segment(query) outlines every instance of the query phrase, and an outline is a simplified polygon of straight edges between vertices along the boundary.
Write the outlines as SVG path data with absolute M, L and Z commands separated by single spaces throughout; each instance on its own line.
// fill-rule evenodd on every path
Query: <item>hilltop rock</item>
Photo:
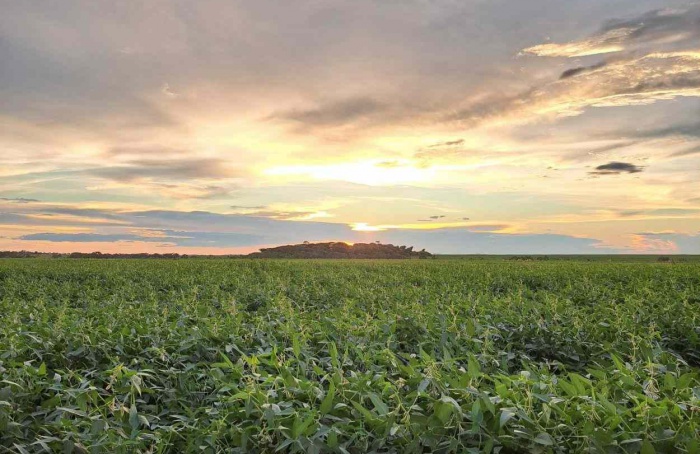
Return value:
M 396 259 L 427 258 L 433 256 L 428 252 L 424 250 L 414 252 L 413 247 L 397 246 L 390 244 L 368 243 L 360 243 L 350 244 L 342 242 L 329 242 L 325 243 L 307 243 L 281 246 L 272 248 L 265 248 L 256 253 L 249 254 L 249 257 L 260 258 L 304 258 L 308 259 L 315 258 L 346 259 Z

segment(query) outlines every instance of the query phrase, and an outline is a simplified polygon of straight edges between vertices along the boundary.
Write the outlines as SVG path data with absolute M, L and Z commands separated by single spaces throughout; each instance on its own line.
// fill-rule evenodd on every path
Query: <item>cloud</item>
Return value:
M 230 208 L 236 210 L 262 210 L 264 209 L 268 207 L 264 205 L 245 206 L 241 205 L 231 205 Z
M 694 233 L 658 232 L 640 232 L 631 234 L 632 243 L 631 247 L 639 252 L 681 254 L 700 254 L 700 233 Z
M 671 239 L 661 238 L 656 236 L 632 234 L 631 237 L 631 249 L 637 252 L 656 253 L 677 253 L 679 249 L 677 244 Z
M 171 180 L 194 179 L 211 179 L 235 177 L 239 174 L 230 167 L 230 163 L 222 159 L 209 158 L 203 159 L 186 158 L 177 160 L 151 159 L 132 160 L 125 165 L 109 166 L 93 169 L 87 172 L 104 178 L 122 182 L 131 182 L 141 179 L 158 179 Z
M 694 216 L 700 214 L 700 209 L 690 208 L 658 208 L 660 209 L 638 210 L 622 210 L 618 212 L 619 216 L 627 218 L 632 217 L 644 216 L 645 217 L 683 217 Z
M 538 56 L 555 56 L 576 57 L 613 52 L 620 53 L 612 59 L 565 70 L 557 80 L 537 84 L 518 93 L 495 93 L 465 105 L 446 115 L 444 120 L 455 122 L 469 128 L 485 125 L 526 123 L 538 118 L 556 118 L 577 116 L 592 108 L 646 105 L 678 98 L 700 96 L 700 51 L 696 48 L 700 36 L 700 6 L 686 11 L 653 11 L 627 21 L 608 21 L 597 34 L 587 39 L 564 44 L 544 44 L 524 49 L 522 53 Z
M 169 147 L 160 145 L 144 145 L 140 146 L 132 145 L 116 145 L 111 147 L 103 153 L 107 158 L 127 156 L 134 156 L 142 158 L 149 156 L 154 156 L 163 159 L 163 157 L 169 156 L 182 158 L 193 152 L 193 150 L 182 148 Z
M 413 154 L 414 158 L 421 161 L 433 161 L 439 159 L 446 160 L 450 160 L 466 156 L 478 156 L 482 154 L 480 151 L 466 148 L 465 145 L 466 141 L 463 139 L 457 139 L 435 143 L 419 149 Z
M 671 157 L 682 157 L 689 156 L 697 154 L 700 154 L 700 145 L 694 147 L 671 154 Z
M 589 173 L 593 175 L 615 175 L 623 173 L 638 173 L 643 171 L 643 167 L 638 166 L 630 163 L 618 162 L 612 162 L 597 166 L 594 171 Z
M 465 228 L 472 232 L 496 232 L 508 229 L 510 226 L 506 224 L 480 224 L 476 225 L 471 225 Z
M 206 199 L 219 198 L 227 196 L 238 187 L 234 185 L 223 186 L 219 185 L 203 185 L 188 183 L 175 183 L 173 184 L 148 182 L 146 186 L 157 190 L 161 193 L 173 198 L 180 199 Z
M 256 215 L 225 214 L 202 211 L 148 210 L 142 211 L 38 205 L 19 205 L 17 209 L 33 217 L 0 214 L 0 227 L 4 236 L 13 231 L 19 232 L 12 237 L 16 248 L 23 249 L 41 248 L 44 244 L 55 243 L 61 245 L 61 250 L 83 250 L 76 246 L 82 243 L 99 243 L 104 252 L 120 250 L 118 244 L 124 242 L 170 248 L 204 248 L 214 253 L 219 249 L 241 247 L 253 249 L 270 245 L 297 243 L 304 241 L 338 241 L 369 242 L 378 240 L 387 243 L 411 245 L 439 253 L 527 254 L 538 253 L 561 254 L 608 253 L 616 252 L 594 238 L 579 238 L 566 235 L 544 234 L 513 234 L 505 233 L 510 226 L 504 223 L 482 224 L 424 230 L 417 228 L 388 228 L 378 231 L 353 231 L 350 225 L 312 220 L 302 222 Z M 679 234 L 662 240 L 675 242 L 678 253 L 690 253 L 700 247 L 697 236 Z M 661 208 L 642 211 L 648 216 L 671 217 L 695 216 L 700 209 L 680 208 Z M 634 233 L 642 238 L 631 238 L 634 247 L 641 251 L 652 250 L 653 232 Z M 656 241 L 657 249 L 669 248 Z M 115 244 L 113 249 L 105 248 L 110 242 Z M 31 230 L 14 226 L 33 226 Z M 83 229 L 76 231 L 65 230 L 74 227 Z
M 24 241 L 39 241 L 81 243 L 148 242 L 179 247 L 202 247 L 221 248 L 251 245 L 260 241 L 261 237 L 255 234 L 226 232 L 195 232 L 163 230 L 161 235 L 156 236 L 132 234 L 108 234 L 86 233 L 41 233 L 25 235 L 17 238 Z
M 554 43 L 543 44 L 527 48 L 522 51 L 523 53 L 549 57 L 579 57 L 617 52 L 624 50 L 624 43 L 627 37 L 631 34 L 632 30 L 624 28 L 622 29 L 610 30 L 583 40 L 560 44 Z
M 167 237 L 163 238 L 157 238 L 127 234 L 106 234 L 84 233 L 74 233 L 70 234 L 58 233 L 38 233 L 20 236 L 17 239 L 25 241 L 39 241 L 62 242 L 74 242 L 78 243 L 85 242 L 111 242 L 134 241 L 153 241 L 162 242 L 167 240 Z
M 318 213 L 314 211 L 299 211 L 265 210 L 259 210 L 246 213 L 246 215 L 251 216 L 270 218 L 275 219 L 292 220 L 307 219 Z
M 419 222 L 431 222 L 436 220 L 443 219 L 447 217 L 446 215 L 434 215 L 430 216 L 426 219 L 418 219 Z
M 164 83 L 161 88 L 161 92 L 166 96 L 170 98 L 174 98 L 180 95 L 171 89 L 173 88 L 167 83 Z
M 140 211 L 114 211 L 106 209 L 63 208 L 68 212 L 105 219 L 119 219 L 118 223 L 90 225 L 91 231 L 68 232 L 55 230 L 48 217 L 42 231 L 30 233 L 22 232 L 12 240 L 18 249 L 40 249 L 42 244 L 55 243 L 63 245 L 61 250 L 68 250 L 82 243 L 100 243 L 101 247 L 109 243 L 114 243 L 114 248 L 103 252 L 119 251 L 119 243 L 142 243 L 156 246 L 209 248 L 215 254 L 218 248 L 245 247 L 254 248 L 269 245 L 297 243 L 304 241 L 337 241 L 370 242 L 378 240 L 387 243 L 411 245 L 440 253 L 492 253 L 496 254 L 541 253 L 599 253 L 598 240 L 576 238 L 563 235 L 538 234 L 518 235 L 495 233 L 507 226 L 498 224 L 426 230 L 416 229 L 387 229 L 383 231 L 354 232 L 351 227 L 345 224 L 311 221 L 302 222 L 238 214 L 220 214 L 203 211 L 182 211 L 162 210 Z M 6 221 L 0 216 L 0 228 Z M 9 224 L 15 224 L 16 219 L 12 219 Z
M 440 142 L 430 145 L 426 148 L 435 148 L 452 147 L 462 145 L 465 143 L 465 139 L 459 139 L 455 140 Z
M 405 244 L 412 245 L 419 249 L 424 248 L 431 252 L 446 254 L 499 254 L 506 255 L 529 254 L 584 254 L 611 253 L 601 248 L 602 243 L 593 239 L 550 234 L 501 234 L 490 232 L 476 232 L 466 228 L 449 228 L 426 231 L 412 230 L 393 230 L 370 233 L 371 238 L 395 244 Z
M 607 64 L 605 62 L 601 62 L 596 64 L 588 66 L 582 66 L 566 70 L 560 75 L 560 79 L 567 79 L 583 73 L 593 71 L 603 67 Z
M 636 57 L 632 56 L 611 62 L 597 68 L 579 72 L 575 77 L 571 76 L 534 87 L 516 95 L 501 95 L 466 107 L 448 115 L 446 120 L 459 122 L 468 128 L 486 124 L 508 123 L 512 124 L 523 123 L 542 117 L 556 118 L 577 116 L 591 108 L 645 105 L 681 97 L 700 97 L 700 53 L 670 52 L 658 52 Z
M 645 138 L 655 138 L 678 137 L 700 138 L 700 122 L 696 122 L 694 123 L 685 123 L 659 128 L 654 128 L 646 130 L 638 130 L 634 133 L 634 137 Z
M 275 114 L 270 118 L 277 119 L 283 119 L 292 121 L 308 127 L 324 126 L 325 127 L 340 127 L 370 118 L 383 112 L 387 109 L 387 106 L 371 98 L 355 98 L 339 101 L 333 101 L 314 108 L 303 110 L 293 110 Z
M 643 46 L 656 45 L 665 45 L 683 43 L 696 43 L 700 36 L 700 8 L 695 6 L 687 10 L 654 10 L 634 18 L 623 20 L 616 19 L 608 21 L 596 34 L 584 39 L 567 43 L 547 43 L 523 49 L 523 53 L 550 57 L 579 57 L 619 52 Z
M 95 167 L 82 171 L 81 174 L 96 177 L 113 182 L 117 186 L 125 187 L 129 189 L 138 187 L 146 191 L 158 193 L 174 199 L 208 199 L 226 196 L 239 187 L 237 179 L 244 175 L 227 160 L 218 158 L 187 158 L 130 160 L 123 164 L 100 167 Z M 100 189 L 100 185 L 90 186 L 90 189 Z
M 19 197 L 17 198 L 12 198 L 0 197 L 0 201 L 4 201 L 14 203 L 22 204 L 40 202 L 39 200 L 35 199 Z

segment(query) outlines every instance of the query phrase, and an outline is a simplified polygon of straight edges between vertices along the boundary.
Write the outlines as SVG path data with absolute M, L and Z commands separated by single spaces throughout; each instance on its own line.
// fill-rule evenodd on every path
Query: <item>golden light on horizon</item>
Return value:
M 389 160 L 376 160 L 330 164 L 306 165 L 294 165 L 274 167 L 263 171 L 268 175 L 282 177 L 296 177 L 309 178 L 317 180 L 331 180 L 344 181 L 372 186 L 381 186 L 414 183 L 424 183 L 432 181 L 436 175 L 436 167 L 419 167 L 413 161 L 387 159 Z
M 356 223 L 351 225 L 353 231 L 366 232 L 375 232 L 384 231 L 388 229 L 385 227 L 373 226 L 366 223 Z

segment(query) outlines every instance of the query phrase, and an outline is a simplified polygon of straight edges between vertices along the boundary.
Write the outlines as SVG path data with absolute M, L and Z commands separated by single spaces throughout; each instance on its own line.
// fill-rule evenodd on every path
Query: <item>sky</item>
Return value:
M 247 253 L 263 247 L 306 241 L 380 242 L 410 245 L 437 253 L 521 254 L 700 253 L 700 3 L 669 0 L 297 0 L 103 2 L 67 0 L 62 2 L 1 0 L 3 13 L 0 17 L 0 250 L 135 252 L 205 254 Z

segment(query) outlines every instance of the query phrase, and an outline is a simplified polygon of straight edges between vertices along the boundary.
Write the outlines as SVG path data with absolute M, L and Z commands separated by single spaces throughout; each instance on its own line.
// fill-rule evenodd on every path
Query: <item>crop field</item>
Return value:
M 337 261 L 186 259 L 174 260 L 0 259 L 0 453 L 51 452 L 157 453 L 206 452 L 415 453 L 432 452 L 517 453 L 592 452 L 609 453 L 700 452 L 700 262 L 673 263 L 475 260 Z

